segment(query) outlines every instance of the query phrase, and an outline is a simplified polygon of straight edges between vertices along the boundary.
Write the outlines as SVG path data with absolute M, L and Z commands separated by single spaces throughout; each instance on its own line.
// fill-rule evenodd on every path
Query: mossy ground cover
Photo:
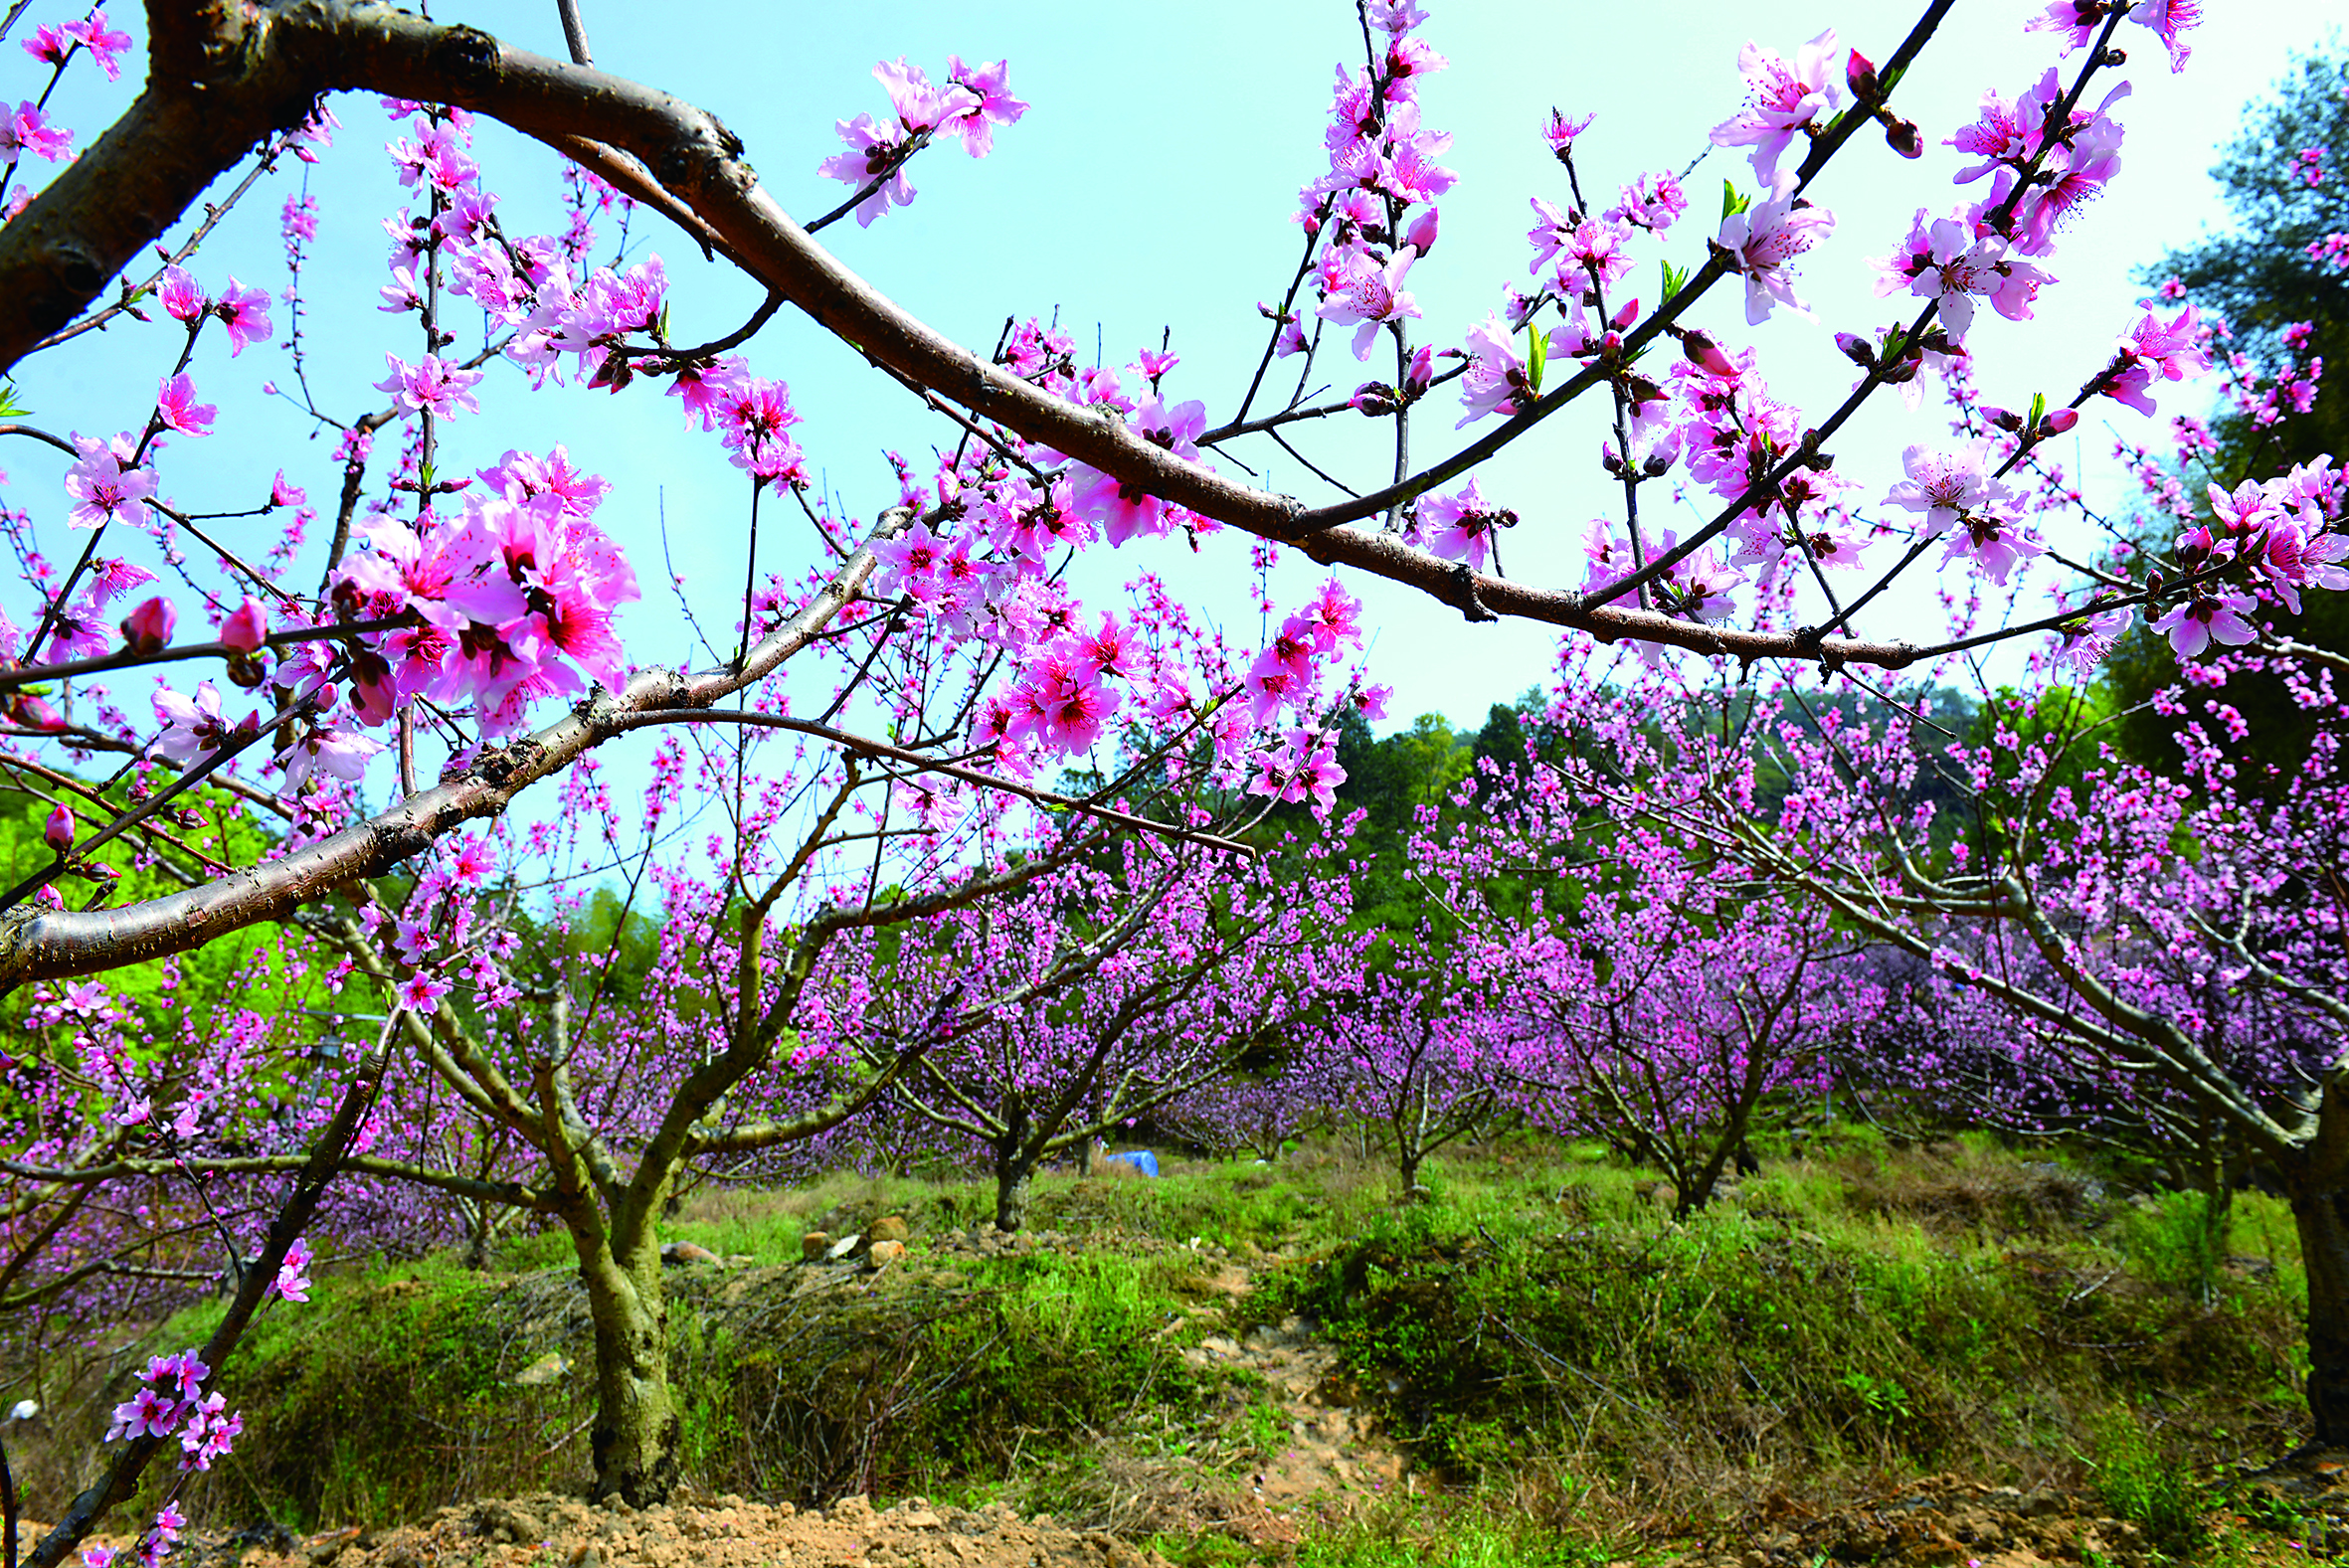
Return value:
M 1433 1200 L 1399 1208 L 1377 1159 L 1328 1141 L 1274 1165 L 1172 1162 L 1163 1180 L 1040 1180 L 1031 1223 L 1051 1239 L 1033 1252 L 983 1254 L 939 1244 L 989 1211 L 980 1183 L 834 1177 L 789 1193 L 700 1193 L 665 1233 L 756 1265 L 671 1272 L 673 1372 L 685 1410 L 686 1473 L 705 1488 L 803 1500 L 846 1492 L 1011 1502 L 1079 1518 L 1156 1466 L 1244 1482 L 1281 1436 L 1262 1387 L 1182 1353 L 1206 1336 L 1302 1316 L 1340 1357 L 1329 1398 L 1371 1412 L 1416 1472 L 1408 1493 L 1319 1524 L 1293 1552 L 1331 1568 L 1410 1560 L 1503 1566 L 1597 1561 L 1935 1473 L 2088 1495 L 2182 1551 L 2210 1554 L 2214 1479 L 2297 1442 L 2300 1274 L 2288 1216 L 2274 1199 L 2238 1195 L 2227 1249 L 2214 1257 L 2197 1196 L 2136 1196 L 2060 1163 L 1974 1139 L 1897 1152 L 1864 1136 L 1765 1151 L 1764 1171 L 1681 1224 L 1646 1173 L 1590 1147 L 1518 1136 L 1466 1150 L 1432 1168 Z M 295 1529 L 412 1517 L 447 1501 L 574 1482 L 586 1473 L 587 1321 L 558 1237 L 518 1237 L 482 1272 L 446 1259 L 328 1273 L 311 1307 L 269 1312 L 224 1384 L 248 1415 L 248 1438 L 202 1498 L 217 1523 L 269 1516 Z M 813 1290 L 797 1259 L 804 1230 L 852 1228 L 891 1211 L 911 1220 L 916 1244 L 905 1263 Z M 1200 1535 L 1158 1544 L 1186 1562 L 1245 1559 L 1243 1542 Z M 200 1339 L 211 1307 L 197 1307 L 156 1336 L 173 1344 Z M 1229 1300 L 1211 1282 L 1240 1267 L 1253 1289 Z M 532 1384 L 516 1378 L 556 1354 L 571 1370 Z

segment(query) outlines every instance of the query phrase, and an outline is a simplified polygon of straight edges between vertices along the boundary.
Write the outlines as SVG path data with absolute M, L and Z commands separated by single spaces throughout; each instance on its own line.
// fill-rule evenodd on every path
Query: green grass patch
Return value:
M 852 1491 L 976 1503 L 1001 1497 L 1082 1522 L 1152 1474 L 1240 1486 L 1291 1442 L 1281 1394 L 1247 1370 L 1194 1367 L 1181 1353 L 1202 1336 L 1305 1315 L 1342 1357 L 1329 1399 L 1372 1414 L 1440 1496 L 1309 1534 L 1298 1563 L 1559 1564 L 1603 1560 L 1585 1541 L 1623 1541 L 1622 1510 L 1695 1528 L 1781 1492 L 1815 1496 L 1932 1472 L 2083 1490 L 2181 1552 L 2207 1499 L 2181 1478 L 2283 1453 L 2298 1440 L 2301 1274 L 2288 1212 L 2276 1199 L 2238 1194 L 2222 1242 L 2193 1197 L 2099 1192 L 2082 1170 L 1974 1137 L 1899 1151 L 1862 1134 L 1763 1147 L 1765 1170 L 1681 1224 L 1652 1171 L 1626 1167 L 1600 1146 L 1515 1135 L 1450 1153 L 1432 1165 L 1436 1199 L 1402 1208 L 1376 1152 L 1323 1137 L 1277 1164 L 1168 1160 L 1162 1180 L 1039 1177 L 1029 1213 L 1052 1241 L 1031 1252 L 947 1255 L 934 1243 L 993 1212 L 987 1182 L 835 1176 L 785 1192 L 703 1189 L 663 1232 L 758 1266 L 671 1271 L 669 1330 L 687 1476 L 707 1488 L 811 1502 Z M 447 1502 L 576 1482 L 588 1474 L 592 1340 L 566 1238 L 539 1234 L 501 1242 L 498 1273 L 469 1273 L 450 1258 L 327 1275 L 312 1306 L 266 1312 L 222 1384 L 249 1419 L 235 1464 L 202 1492 L 216 1521 L 244 1524 L 263 1511 L 296 1530 L 410 1518 Z M 854 1231 L 894 1212 L 916 1238 L 906 1263 L 809 1290 L 817 1273 L 790 1267 L 806 1230 Z M 183 1314 L 157 1336 L 166 1349 L 203 1340 L 218 1304 Z M 1255 1271 L 1255 1293 L 1225 1307 L 1233 1260 Z M 1173 1558 L 1202 1568 L 1222 1561 L 1210 1535 Z M 527 1386 L 517 1376 L 553 1354 L 570 1370 Z

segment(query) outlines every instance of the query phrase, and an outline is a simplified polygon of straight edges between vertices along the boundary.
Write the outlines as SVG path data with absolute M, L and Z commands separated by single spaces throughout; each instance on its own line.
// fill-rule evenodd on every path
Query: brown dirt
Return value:
M 1165 1559 L 1100 1532 L 1068 1529 L 1042 1515 L 1025 1520 L 1008 1508 L 934 1509 L 920 1497 L 877 1511 L 862 1497 L 847 1497 L 820 1511 L 758 1503 L 734 1495 L 691 1499 L 638 1511 L 620 1503 L 591 1505 L 577 1497 L 542 1493 L 442 1509 L 428 1521 L 388 1531 L 340 1530 L 275 1549 L 216 1545 L 198 1554 L 204 1564 L 240 1562 L 243 1568 L 1169 1568 Z
M 1404 1477 L 1404 1460 L 1376 1437 L 1373 1423 L 1354 1406 L 1337 1371 L 1337 1355 L 1294 1315 L 1278 1326 L 1258 1326 L 1242 1340 L 1213 1334 L 1183 1352 L 1185 1359 L 1204 1368 L 1244 1368 L 1264 1378 L 1267 1400 L 1277 1412 L 1276 1451 L 1266 1457 L 1251 1478 L 1251 1493 L 1276 1509 L 1311 1502 L 1337 1506 L 1387 1490 Z
M 2105 1515 L 2092 1498 L 2056 1490 L 1990 1486 L 1944 1476 L 1923 1479 L 1877 1497 L 1819 1514 L 1781 1496 L 1727 1539 L 1681 1544 L 1681 1555 L 1666 1559 L 1663 1568 L 1811 1568 L 1818 1564 L 1869 1563 L 1885 1568 L 2078 1568 L 2081 1563 L 2136 1568 L 2198 1560 L 2155 1552 L 2137 1524 Z M 2276 1568 L 2349 1553 L 2349 1452 L 2304 1451 L 2245 1479 L 2232 1495 L 2240 1512 L 2216 1512 L 2206 1517 L 2213 1532 L 2235 1531 L 2224 1559 L 2243 1568 Z M 2259 1511 L 2272 1515 L 2267 1525 L 2244 1529 Z M 2292 1522 L 2279 1529 L 2272 1517 L 2278 1510 Z
M 1739 1539 L 1673 1559 L 1674 1568 L 1772 1568 L 1828 1562 L 1863 1562 L 1888 1565 L 1967 1565 L 1971 1568 L 2047 1568 L 2092 1561 L 2127 1568 L 2149 1561 L 2142 1534 L 2134 1523 L 2099 1515 L 2081 1499 L 2048 1491 L 2029 1493 L 1938 1477 L 1921 1481 L 1887 1495 L 1818 1515 L 1789 1499 L 1780 1499 Z
M 1046 1514 L 1025 1518 L 1001 1503 L 979 1509 L 937 1508 L 918 1496 L 881 1511 L 855 1495 L 818 1511 L 694 1494 L 644 1511 L 551 1492 L 444 1508 L 419 1524 L 381 1531 L 347 1529 L 302 1539 L 190 1541 L 183 1568 L 1172 1568 L 1165 1558 L 1108 1532 L 1062 1525 Z M 1882 1568 L 2150 1568 L 2180 1560 L 2154 1554 L 2136 1524 L 2100 1514 L 2088 1499 L 2051 1489 L 2031 1491 L 1935 1476 L 1822 1514 L 1784 1496 L 1773 1498 L 1726 1538 L 1654 1544 L 1612 1568 L 1813 1568 L 1822 1563 L 1870 1563 Z M 2279 1568 L 2349 1551 L 2349 1454 L 2300 1455 L 2247 1481 L 2237 1497 L 2248 1508 L 2263 1493 L 2297 1517 L 2287 1533 L 2263 1530 L 2234 1538 L 2228 1560 L 2248 1568 Z M 1311 1468 L 1293 1463 L 1256 1479 L 1254 1492 L 1214 1497 L 1193 1493 L 1179 1509 L 1163 1493 L 1149 1528 L 1218 1533 L 1256 1548 L 1255 1563 L 1293 1562 L 1305 1523 L 1332 1517 L 1329 1491 L 1276 1494 L 1272 1483 L 1294 1481 Z M 2245 1525 L 2245 1516 L 2220 1514 L 2214 1526 Z

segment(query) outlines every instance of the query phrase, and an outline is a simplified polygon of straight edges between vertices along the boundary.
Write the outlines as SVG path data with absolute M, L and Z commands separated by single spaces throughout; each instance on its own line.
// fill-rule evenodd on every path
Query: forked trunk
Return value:
M 638 1508 L 665 1500 L 678 1480 L 680 1425 L 668 1375 L 664 1293 L 658 1245 L 648 1238 L 632 1257 L 619 1260 L 601 1247 L 582 1246 L 581 1272 L 588 1289 L 596 1340 L 597 1412 L 591 1441 L 597 1500 L 618 1495 Z
M 2343 1210 L 2349 1194 L 2335 1189 L 2311 1196 L 2293 1195 L 2292 1206 L 2306 1270 L 2309 1372 L 2305 1393 L 2313 1421 L 2312 1441 L 2325 1447 L 2349 1447 L 2349 1214 Z

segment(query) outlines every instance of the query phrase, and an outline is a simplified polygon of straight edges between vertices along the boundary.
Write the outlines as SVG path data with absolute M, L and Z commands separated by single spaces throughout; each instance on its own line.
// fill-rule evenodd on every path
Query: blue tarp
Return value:
M 1126 1162 L 1137 1168 L 1146 1176 L 1157 1177 L 1161 1174 L 1155 1152 L 1146 1149 L 1108 1153 L 1104 1157 L 1105 1162 Z

